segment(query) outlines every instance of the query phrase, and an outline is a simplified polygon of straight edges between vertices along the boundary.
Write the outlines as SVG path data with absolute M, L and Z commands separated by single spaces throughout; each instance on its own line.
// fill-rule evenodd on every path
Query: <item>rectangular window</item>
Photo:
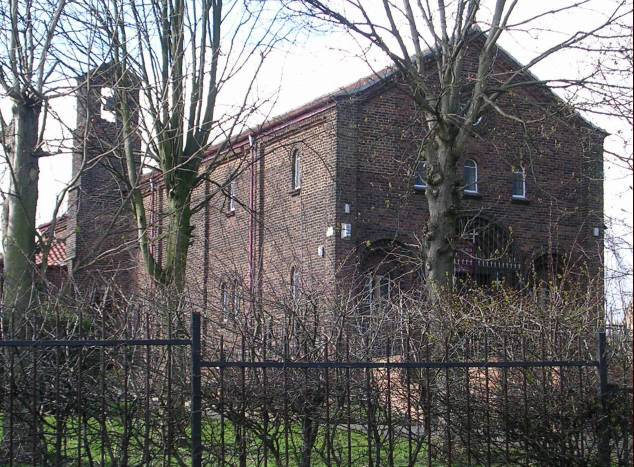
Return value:
M 373 300 L 373 278 L 370 274 L 364 277 L 363 292 L 363 301 L 365 305 L 370 306 Z
M 230 184 L 229 208 L 230 213 L 231 212 L 235 212 L 236 208 L 236 199 L 237 191 L 236 182 L 234 179 Z
M 295 151 L 294 155 L 293 168 L 293 188 L 297 190 L 301 188 L 301 154 L 299 151 Z
M 525 173 L 524 168 L 518 168 L 513 170 L 512 179 L 512 197 L 518 199 L 524 199 L 526 196 Z
M 368 306 L 381 302 L 386 302 L 391 300 L 392 288 L 392 282 L 389 275 L 366 275 L 364 279 L 363 290 L 363 295 L 362 295 L 364 304 Z
M 467 193 L 478 193 L 478 176 L 477 165 L 475 161 L 471 159 L 465 161 L 464 170 L 464 182 L 465 186 L 464 191 Z
M 233 312 L 234 316 L 238 315 L 240 311 L 241 299 L 241 295 L 240 286 L 236 283 L 238 282 L 234 282 L 233 295 Z
M 390 300 L 391 296 L 391 282 L 389 276 L 376 276 L 376 285 L 378 289 L 378 297 L 383 300 Z
M 426 170 L 426 165 L 425 161 L 420 161 L 417 165 L 415 174 L 414 183 L 414 188 L 419 189 L 426 189 L 427 185 L 425 180 Z
M 223 316 L 227 316 L 229 309 L 229 296 L 227 288 L 226 283 L 222 283 L 221 288 L 221 292 L 222 310 Z
M 291 269 L 291 297 L 294 301 L 298 298 L 299 276 L 297 269 L 294 267 L 292 268 Z

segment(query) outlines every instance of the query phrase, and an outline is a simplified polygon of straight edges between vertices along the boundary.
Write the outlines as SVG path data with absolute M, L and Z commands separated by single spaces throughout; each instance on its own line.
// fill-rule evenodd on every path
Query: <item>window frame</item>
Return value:
M 374 276 L 371 274 L 366 274 L 363 279 L 363 301 L 366 306 L 371 306 L 374 301 Z
M 512 174 L 512 198 L 521 200 L 526 199 L 526 172 L 524 167 L 520 166 L 513 169 Z M 520 174 L 521 172 L 522 192 L 523 193 L 519 194 L 515 193 L 516 182 L 515 177 Z
M 229 296 L 226 282 L 221 283 L 221 304 L 223 316 L 227 317 L 229 310 Z
M 471 194 L 478 194 L 478 166 L 477 162 L 473 159 L 466 159 L 463 167 L 463 171 L 464 193 Z M 473 171 L 473 183 L 468 183 L 466 175 L 467 175 L 467 168 L 472 169 Z M 469 162 L 473 164 L 473 166 L 468 166 Z
M 413 185 L 414 189 L 422 190 L 426 190 L 428 185 L 425 179 L 426 173 L 426 161 L 421 159 L 417 164 L 415 168 L 414 181 Z M 420 183 L 416 183 L 419 181 L 420 179 Z M 422 172 L 422 177 L 421 175 Z
M 297 300 L 299 297 L 299 275 L 298 270 L 295 266 L 291 267 L 290 282 L 290 291 L 292 300 Z
M 374 306 L 383 303 L 387 303 L 392 300 L 393 292 L 393 281 L 390 273 L 383 274 L 369 273 L 363 277 L 363 284 L 362 299 L 365 306 Z
M 235 178 L 234 180 L 231 180 L 229 190 L 229 212 L 234 213 L 236 210 L 236 204 L 237 186 Z
M 392 295 L 392 280 L 390 274 L 380 274 L 374 276 L 375 283 L 375 287 L 377 291 L 376 296 L 379 301 L 383 302 L 387 302 L 391 301 Z
M 232 311 L 234 316 L 238 316 L 241 306 L 241 291 L 240 286 L 237 280 L 233 283 Z
M 291 169 L 292 175 L 291 184 L 292 190 L 296 191 L 301 190 L 302 185 L 301 160 L 302 159 L 300 149 L 294 149 L 292 156 L 292 165 Z

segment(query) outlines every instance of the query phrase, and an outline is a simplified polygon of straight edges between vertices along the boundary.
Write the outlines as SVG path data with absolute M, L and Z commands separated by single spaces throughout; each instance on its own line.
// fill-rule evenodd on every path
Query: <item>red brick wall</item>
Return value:
M 336 274 L 341 282 L 358 265 L 357 254 L 378 240 L 397 240 L 415 251 L 428 213 L 424 192 L 413 189 L 414 168 L 423 126 L 410 99 L 403 89 L 389 83 L 372 87 L 363 93 L 336 96 L 336 104 L 299 120 L 283 122 L 273 129 L 257 135 L 253 167 L 255 198 L 253 222 L 253 287 L 267 302 L 283 303 L 289 299 L 291 267 L 299 267 L 302 292 L 307 296 L 324 296 L 335 287 Z M 458 166 L 460 171 L 468 157 L 478 163 L 478 197 L 464 197 L 458 214 L 483 216 L 511 232 L 514 255 L 521 260 L 525 274 L 536 257 L 548 251 L 570 254 L 578 266 L 585 260 L 594 272 L 601 265 L 603 237 L 593 238 L 593 227 L 602 228 L 602 134 L 567 112 L 547 90 L 536 88 L 500 98 L 499 105 L 506 111 L 523 117 L 525 125 L 490 111 L 467 144 Z M 232 159 L 212 169 L 209 181 L 197 188 L 192 199 L 194 205 L 211 195 L 211 201 L 193 217 L 194 232 L 189 252 L 187 282 L 196 303 L 213 315 L 219 308 L 222 282 L 230 292 L 235 282 L 241 285 L 244 310 L 248 308 L 251 157 L 248 143 L 243 141 Z M 526 201 L 512 200 L 512 169 L 521 163 L 526 171 Z M 295 149 L 302 153 L 302 190 L 292 189 L 292 162 Z M 228 213 L 229 179 L 236 173 L 237 200 L 235 213 Z M 352 239 L 341 239 L 341 223 L 352 223 Z M 496 65 L 501 76 L 510 65 L 502 54 Z M 154 203 L 158 214 L 164 201 L 158 198 Z M 324 257 L 317 256 L 319 246 L 324 246 Z M 325 235 L 330 226 L 335 235 Z
M 192 207 L 211 195 L 209 203 L 192 217 L 192 242 L 189 249 L 187 277 L 188 291 L 194 302 L 211 315 L 219 315 L 221 295 L 221 284 L 225 283 L 228 291 L 232 296 L 234 283 L 240 286 L 242 298 L 241 312 L 246 312 L 250 307 L 249 291 L 250 284 L 257 293 L 279 304 L 289 301 L 291 267 L 299 268 L 301 294 L 317 298 L 334 287 L 335 263 L 334 237 L 326 237 L 327 226 L 334 226 L 336 139 L 335 108 L 327 108 L 312 116 L 290 125 L 256 135 L 253 155 L 246 140 L 235 149 L 233 155 L 210 171 L 209 181 L 199 186 L 192 195 Z M 295 149 L 301 152 L 302 185 L 300 191 L 292 188 L 292 162 Z M 160 213 L 165 202 L 162 188 L 155 187 L 154 218 L 166 220 Z M 249 239 L 251 175 L 253 169 L 254 190 L 253 239 Z M 235 211 L 230 213 L 228 196 L 232 177 L 237 185 Z M 149 213 L 152 202 L 150 190 L 146 188 L 145 203 Z M 253 271 L 250 275 L 249 256 L 252 241 Z M 162 226 L 153 228 L 154 236 L 158 239 Z M 157 240 L 154 245 L 157 253 L 164 248 Z M 318 255 L 318 246 L 323 246 L 324 257 Z M 140 283 L 150 284 L 145 276 Z
M 602 134 L 592 130 L 575 115 L 566 115 L 549 92 L 539 89 L 517 91 L 514 95 L 501 98 L 498 104 L 509 113 L 521 116 L 527 122 L 527 126 L 490 111 L 467 144 L 458 166 L 461 173 L 466 159 L 474 159 L 478 165 L 478 197 L 464 197 L 459 214 L 484 216 L 511 230 L 515 254 L 522 259 L 525 271 L 536 256 L 548 250 L 570 254 L 576 265 L 586 262 L 595 273 L 602 262 L 603 236 L 593 238 L 593 227 L 602 227 Z M 355 144 L 348 144 L 345 160 L 356 161 L 356 165 L 340 162 L 340 201 L 353 200 L 353 239 L 347 242 L 340 241 L 339 260 L 349 257 L 358 246 L 382 239 L 397 240 L 410 245 L 418 244 L 428 214 L 424 192 L 412 188 L 418 141 L 422 132 L 413 104 L 404 91 L 388 84 L 386 89 L 376 93 L 366 100 L 347 99 L 340 104 L 340 115 L 347 114 L 340 127 L 340 139 L 350 134 L 359 137 Z M 521 164 L 525 167 L 527 201 L 512 200 L 511 169 Z M 497 63 L 501 71 L 507 65 Z

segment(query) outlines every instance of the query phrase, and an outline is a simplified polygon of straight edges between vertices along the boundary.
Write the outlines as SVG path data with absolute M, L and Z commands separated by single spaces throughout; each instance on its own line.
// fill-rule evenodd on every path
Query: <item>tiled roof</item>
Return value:
M 58 239 L 54 239 L 48 254 L 47 259 L 47 266 L 51 267 L 58 266 L 64 266 L 66 259 L 66 245 L 65 240 Z M 35 264 L 40 265 L 42 261 L 43 254 L 40 252 L 35 255 Z
M 66 239 L 64 235 L 66 231 L 67 216 L 65 214 L 56 219 L 54 236 L 47 258 L 47 267 L 55 267 L 64 266 L 66 262 Z M 51 223 L 49 222 L 38 226 L 38 230 L 41 234 L 45 234 Z M 35 255 L 35 264 L 40 265 L 42 262 L 43 255 L 41 251 Z M 46 237 L 43 238 L 46 242 Z

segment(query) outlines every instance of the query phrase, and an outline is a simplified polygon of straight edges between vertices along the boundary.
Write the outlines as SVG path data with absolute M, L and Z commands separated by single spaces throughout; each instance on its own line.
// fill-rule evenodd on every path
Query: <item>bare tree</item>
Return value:
M 37 2 L 12 0 L 7 7 L 0 8 L 0 37 L 7 46 L 0 55 L 0 84 L 4 93 L 11 100 L 12 114 L 10 118 L 0 115 L 1 134 L 9 175 L 9 189 L 4 203 L 3 224 L 4 270 L 5 274 L 4 295 L 5 304 L 11 306 L 18 314 L 26 309 L 32 289 L 34 271 L 32 267 L 36 246 L 35 214 L 38 195 L 39 158 L 46 155 L 43 149 L 43 139 L 49 99 L 57 93 L 52 82 L 59 63 L 56 57 L 55 50 L 59 24 L 67 2 L 63 0 Z
M 36 324 L 27 319 L 30 308 L 36 309 L 34 297 L 36 271 L 34 265 L 36 249 L 36 210 L 38 198 L 39 159 L 47 155 L 44 144 L 44 133 L 51 99 L 60 95 L 58 47 L 60 47 L 60 27 L 67 5 L 67 1 L 26 1 L 12 0 L 0 8 L 0 39 L 6 45 L 0 52 L 0 85 L 5 98 L 10 100 L 12 116 L 0 115 L 0 135 L 9 186 L 4 198 L 2 225 L 4 256 L 4 270 L 2 328 L 3 335 L 12 338 L 30 338 L 35 335 Z M 40 437 L 41 432 L 38 420 L 15 419 L 13 428 L 20 438 L 13 452 L 15 461 L 41 461 Z M 32 366 L 25 354 L 12 353 L 13 368 L 21 370 L 21 375 L 28 375 Z M 7 451 L 7 428 L 11 422 L 5 417 L 3 421 L 4 434 L 0 448 L 4 455 Z M 29 405 L 21 400 L 16 405 L 23 409 Z M 21 379 L 15 378 L 17 386 Z
M 216 185 L 209 196 L 196 205 L 192 205 L 192 194 L 225 157 L 231 158 L 231 137 L 241 130 L 245 120 L 255 109 L 251 102 L 251 92 L 258 71 L 275 44 L 286 32 L 285 22 L 277 21 L 279 13 L 269 8 L 271 4 L 230 1 L 163 2 L 155 0 L 141 4 L 125 0 L 104 0 L 95 4 L 95 13 L 109 47 L 106 57 L 117 68 L 118 84 L 138 80 L 142 89 L 140 127 L 136 127 L 132 118 L 132 104 L 123 92 L 116 91 L 117 111 L 121 118 L 128 180 L 137 224 L 138 241 L 146 272 L 154 281 L 180 292 L 185 286 L 187 256 L 192 232 L 191 216 L 213 195 L 226 189 L 235 172 L 223 183 Z M 139 129 L 145 137 L 147 152 L 160 172 L 167 199 L 166 206 L 165 258 L 162 266 L 150 249 L 148 216 L 144 205 L 137 159 L 132 143 Z M 233 95 L 231 109 L 224 113 L 217 108 L 221 92 L 227 88 Z M 229 87 L 242 76 L 246 77 L 242 87 Z M 223 141 L 210 153 L 210 146 L 215 140 Z
M 587 70 L 587 77 L 568 90 L 567 97 L 571 106 L 601 122 L 610 133 L 605 146 L 605 160 L 606 166 L 604 184 L 607 198 L 605 218 L 607 229 L 605 237 L 605 271 L 608 319 L 620 321 L 623 317 L 620 312 L 626 310 L 632 299 L 632 186 L 631 182 L 633 171 L 632 144 L 633 124 L 632 117 L 633 105 L 632 72 L 633 66 L 632 29 L 632 3 L 628 2 L 630 15 L 612 24 L 607 39 L 599 47 L 591 45 L 582 49 L 585 54 L 584 64 Z M 618 313 L 610 317 L 610 311 Z
M 426 197 L 429 209 L 429 218 L 423 233 L 428 294 L 435 301 L 443 289 L 452 289 L 457 228 L 457 216 L 460 206 L 460 181 L 457 164 L 483 112 L 490 108 L 508 117 L 521 121 L 522 115 L 512 115 L 496 103 L 501 97 L 519 88 L 547 84 L 528 73 L 534 66 L 553 54 L 583 43 L 595 37 L 610 24 L 629 13 L 623 2 L 619 2 L 591 28 L 570 35 L 537 54 L 524 65 L 519 65 L 502 75 L 496 74 L 494 64 L 500 37 L 512 30 L 530 31 L 539 20 L 579 8 L 587 2 L 568 2 L 564 5 L 545 8 L 519 20 L 513 19 L 518 1 L 499 0 L 486 5 L 478 0 L 462 0 L 455 2 L 421 2 L 385 0 L 379 5 L 361 0 L 350 0 L 335 4 L 318 0 L 288 1 L 288 7 L 308 20 L 341 26 L 361 41 L 361 45 L 376 48 L 389 58 L 410 93 L 419 113 L 425 136 L 419 151 L 419 160 L 426 162 Z

